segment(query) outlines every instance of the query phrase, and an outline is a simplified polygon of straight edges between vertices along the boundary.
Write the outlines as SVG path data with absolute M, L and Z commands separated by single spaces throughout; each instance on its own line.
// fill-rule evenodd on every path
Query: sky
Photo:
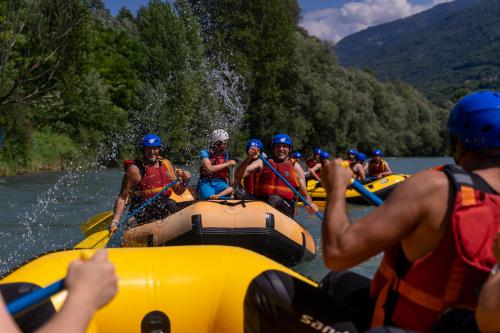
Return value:
M 413 15 L 430 8 L 438 4 L 452 1 L 450 0 L 298 0 L 302 10 L 301 15 L 302 16 L 301 25 L 311 34 L 321 39 L 336 42 L 346 36 L 369 27 Z M 140 6 L 147 4 L 148 0 L 104 0 L 107 8 L 115 15 L 121 7 L 125 6 L 135 13 Z

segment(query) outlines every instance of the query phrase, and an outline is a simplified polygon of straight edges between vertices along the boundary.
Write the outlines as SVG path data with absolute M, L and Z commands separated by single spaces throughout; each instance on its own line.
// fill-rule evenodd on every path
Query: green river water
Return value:
M 123 171 L 116 169 L 109 170 L 77 171 L 0 177 L 0 274 L 3 274 L 27 260 L 44 252 L 71 247 L 84 238 L 79 227 L 85 220 L 102 211 L 111 210 L 119 188 Z M 452 162 L 451 158 L 386 158 L 394 172 L 411 174 L 423 169 Z M 323 265 L 320 248 L 314 261 L 301 264 L 293 268 L 299 272 L 315 280 L 321 279 L 328 271 Z M 309 214 L 300 206 L 296 219 L 307 228 L 319 244 L 321 224 L 317 216 Z M 372 275 L 380 260 L 379 255 L 352 269 L 366 276 Z M 366 206 L 349 205 L 349 215 L 353 223 L 374 208 Z M 114 237 L 112 246 L 119 246 L 119 237 Z

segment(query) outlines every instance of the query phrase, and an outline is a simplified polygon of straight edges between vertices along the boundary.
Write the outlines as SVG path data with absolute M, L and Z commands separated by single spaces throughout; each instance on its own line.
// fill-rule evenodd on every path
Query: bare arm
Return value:
M 53 316 L 48 322 L 37 331 L 39 333 L 54 333 L 58 332 L 77 333 L 84 333 L 95 311 L 105 305 L 113 298 L 117 291 L 117 278 L 115 274 L 113 266 L 107 259 L 107 255 L 104 250 L 100 250 L 88 261 L 84 263 L 80 259 L 71 263 L 68 272 L 65 282 L 68 291 L 68 295 L 60 311 Z M 7 311 L 2 297 L 0 295 L 0 325 L 2 332 L 11 333 L 19 333 L 20 331 L 10 315 Z
M 0 295 L 0 326 L 2 330 L 2 332 L 7 333 L 21 333 L 21 332 L 17 326 L 13 319 L 7 310 L 6 304 L 5 304 L 1 294 Z
M 321 169 L 321 165 L 322 164 L 318 163 L 317 164 L 313 166 L 314 167 L 308 169 L 309 173 L 310 176 L 319 182 L 321 182 L 321 180 L 319 176 L 316 172 Z
M 210 172 L 217 172 L 222 170 L 231 166 L 235 166 L 236 165 L 236 161 L 232 160 L 229 160 L 225 162 L 220 164 L 212 165 L 212 164 L 208 158 L 204 158 L 202 161 L 202 166 L 208 170 Z
M 447 208 L 438 207 L 429 209 L 438 202 L 447 202 L 448 183 L 445 175 L 441 173 L 424 171 L 414 176 L 412 180 L 401 183 L 389 197 L 384 204 L 354 224 L 350 223 L 347 214 L 345 195 L 345 191 L 350 182 L 352 170 L 340 167 L 341 159 L 328 163 L 322 174 L 325 187 L 327 191 L 327 205 L 322 228 L 323 254 L 326 266 L 334 270 L 343 270 L 354 266 L 401 241 L 416 229 L 420 224 L 429 219 L 442 221 Z
M 389 164 L 385 161 L 384 162 L 384 163 L 386 167 L 387 171 L 383 172 L 381 175 L 381 177 L 384 177 L 392 174 L 393 173 L 391 169 L 390 168 Z
M 478 326 L 481 332 L 496 332 L 500 331 L 500 319 L 499 315 L 500 311 L 500 273 L 498 273 L 490 277 L 481 290 L 477 309 L 476 310 L 476 318 Z
M 123 175 L 120 191 L 117 198 L 115 202 L 113 216 L 109 229 L 113 232 L 116 231 L 117 226 L 120 219 L 125 209 L 125 206 L 131 189 L 134 184 L 140 181 L 140 172 L 137 166 L 131 164 L 128 168 L 124 176 Z
M 309 206 L 306 205 L 306 207 L 310 213 L 314 213 L 318 211 L 318 207 L 313 203 L 312 199 L 307 190 L 307 186 L 305 180 L 304 172 L 300 164 L 299 163 L 295 163 L 294 168 L 297 174 L 298 181 L 299 185 L 299 192 L 306 200 L 309 204 Z
M 356 172 L 358 172 L 359 176 L 359 178 L 362 182 L 366 177 L 364 169 L 361 164 L 356 164 L 355 167 L 354 166 Z
M 263 163 L 258 157 L 259 151 L 256 147 L 251 147 L 248 152 L 247 158 L 236 168 L 235 176 L 234 185 L 239 185 L 240 181 L 250 175 L 259 171 L 263 168 Z
M 182 169 L 175 169 L 175 174 L 181 181 L 176 183 L 172 188 L 173 192 L 177 194 L 177 195 L 181 195 L 184 193 L 188 186 L 189 181 L 191 177 L 191 173 L 187 171 Z M 174 170 L 174 169 L 172 165 L 169 160 L 168 162 L 171 169 L 172 170 Z
M 79 260 L 74 261 L 70 265 L 66 279 L 65 284 L 68 290 L 68 296 L 61 309 L 52 319 L 37 332 L 40 333 L 61 332 L 76 333 L 84 333 L 95 311 L 107 304 L 117 293 L 117 277 L 115 273 L 113 265 L 107 260 L 107 253 L 103 250 L 99 250 L 91 259 L 86 262 Z

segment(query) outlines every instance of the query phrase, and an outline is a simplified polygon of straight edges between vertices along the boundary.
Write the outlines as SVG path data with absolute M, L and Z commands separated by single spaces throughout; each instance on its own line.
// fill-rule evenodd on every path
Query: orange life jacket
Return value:
M 267 165 L 265 165 L 259 174 L 257 184 L 255 188 L 256 195 L 260 197 L 266 197 L 275 194 L 290 202 L 294 202 L 295 194 Z M 298 179 L 293 164 L 289 160 L 279 163 L 274 162 L 271 158 L 268 161 L 294 188 L 299 189 L 299 184 Z
M 225 181 L 229 180 L 228 179 L 229 172 L 229 168 L 227 167 L 221 170 L 212 173 L 207 170 L 204 166 L 200 166 L 200 178 L 221 179 Z M 227 161 L 225 152 L 217 153 L 213 152 L 212 150 L 208 150 L 209 152 L 209 159 L 212 165 L 216 165 L 221 164 Z
M 372 282 L 371 295 L 377 300 L 371 326 L 377 327 L 389 324 L 417 331 L 428 331 L 447 308 L 459 308 L 474 309 L 477 304 L 479 287 L 485 282 L 495 260 L 492 251 L 492 245 L 500 225 L 500 194 L 488 189 L 478 189 L 471 175 L 456 166 L 445 166 L 445 172 L 454 184 L 456 193 L 450 219 L 450 223 L 435 250 L 412 263 L 408 263 L 399 244 L 385 251 L 383 260 Z M 406 272 L 397 271 L 405 260 L 409 267 Z
M 371 176 L 377 176 L 384 172 L 388 171 L 386 164 L 386 162 L 382 159 L 377 163 L 378 162 L 374 159 L 371 159 L 369 163 L 368 171 Z
M 125 170 L 131 165 L 135 165 L 139 168 L 141 175 L 141 181 L 135 184 L 134 185 L 131 192 L 134 197 L 136 197 L 143 202 L 155 195 L 176 178 L 174 169 L 169 161 L 159 157 L 159 166 L 158 168 L 153 165 L 145 166 L 140 160 L 124 160 L 124 166 Z M 163 196 L 170 197 L 172 190 L 170 189 L 163 193 Z

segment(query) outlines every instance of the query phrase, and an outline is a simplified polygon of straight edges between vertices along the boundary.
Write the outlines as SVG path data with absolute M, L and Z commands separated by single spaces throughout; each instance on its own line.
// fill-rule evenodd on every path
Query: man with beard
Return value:
M 166 191 L 134 216 L 138 224 L 154 220 L 161 219 L 177 211 L 177 205 L 175 201 L 170 198 L 172 191 L 180 195 L 185 191 L 191 176 L 189 172 L 179 169 L 174 170 L 170 161 L 160 156 L 162 145 L 161 138 L 155 134 L 146 134 L 141 141 L 142 159 L 128 160 L 124 161 L 125 174 L 123 178 L 120 191 L 115 203 L 113 218 L 109 228 L 112 232 L 116 231 L 117 226 L 125 208 L 127 201 L 130 200 L 130 211 L 135 210 L 179 176 L 182 181 L 178 182 L 170 189 Z

